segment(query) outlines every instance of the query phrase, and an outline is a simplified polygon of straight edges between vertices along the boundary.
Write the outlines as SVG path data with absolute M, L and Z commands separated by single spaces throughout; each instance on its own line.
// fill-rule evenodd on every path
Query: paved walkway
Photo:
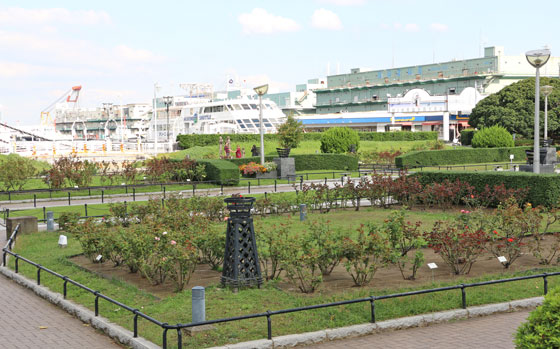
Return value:
M 0 348 L 86 348 L 90 349 L 123 348 L 108 337 L 100 333 L 64 311 L 11 280 L 0 274 Z M 6 242 L 4 234 L 0 234 L 0 244 L 3 248 Z
M 414 328 L 381 333 L 352 339 L 334 341 L 305 347 L 311 349 L 332 349 L 336 348 L 355 349 L 367 349 L 384 348 L 395 349 L 424 348 L 428 349 L 441 348 L 463 348 L 467 349 L 478 348 L 508 349 L 515 347 L 513 342 L 516 329 L 529 316 L 529 310 L 510 313 L 498 314 L 489 316 L 433 325 L 425 327 Z

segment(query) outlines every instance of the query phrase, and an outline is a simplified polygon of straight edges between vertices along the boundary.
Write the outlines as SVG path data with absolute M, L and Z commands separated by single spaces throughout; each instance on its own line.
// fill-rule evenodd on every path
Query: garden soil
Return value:
M 432 276 L 435 282 L 454 282 L 461 283 L 470 278 L 475 278 L 490 274 L 496 274 L 511 275 L 516 272 L 542 268 L 537 259 L 525 248 L 524 253 L 506 270 L 495 257 L 488 254 L 481 255 L 474 264 L 469 274 L 465 276 L 461 275 L 454 275 L 449 267 L 442 262 L 441 258 L 430 249 L 424 249 L 425 263 L 417 270 L 416 280 L 404 280 L 397 266 L 384 267 L 378 270 L 368 288 L 373 290 L 406 288 L 411 287 L 430 287 L 432 283 Z M 174 293 L 172 283 L 168 281 L 161 285 L 153 285 L 138 273 L 130 273 L 126 266 L 114 267 L 111 262 L 99 263 L 92 263 L 86 256 L 81 255 L 71 258 L 72 262 L 96 274 L 108 279 L 118 279 L 134 285 L 143 290 L 160 298 Z M 318 291 L 325 294 L 336 293 L 355 287 L 351 277 L 346 271 L 343 265 L 338 265 L 330 275 L 324 277 L 324 281 Z M 209 265 L 199 264 L 187 287 L 218 285 L 220 282 L 221 272 L 211 269 Z M 289 292 L 299 292 L 297 287 L 283 280 L 276 285 L 282 289 Z M 427 263 L 436 263 L 438 267 L 433 272 L 428 268 Z M 544 242 L 551 243 L 552 237 L 547 235 Z

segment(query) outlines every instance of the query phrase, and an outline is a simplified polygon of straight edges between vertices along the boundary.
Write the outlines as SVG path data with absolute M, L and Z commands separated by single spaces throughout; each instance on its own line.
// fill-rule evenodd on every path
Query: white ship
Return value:
M 149 132 L 153 131 L 153 124 L 157 125 L 157 137 L 159 141 L 174 140 L 178 134 L 258 134 L 260 130 L 259 100 L 244 96 L 235 99 L 213 100 L 196 99 L 185 103 L 175 101 L 174 106 L 170 108 L 170 117 L 168 121 L 165 109 L 158 108 L 157 120 L 153 118 Z M 262 103 L 263 109 L 263 133 L 277 133 L 277 127 L 285 121 L 285 115 L 274 102 L 263 99 Z M 152 133 L 147 139 L 153 139 Z M 169 136 L 167 131 L 169 126 Z

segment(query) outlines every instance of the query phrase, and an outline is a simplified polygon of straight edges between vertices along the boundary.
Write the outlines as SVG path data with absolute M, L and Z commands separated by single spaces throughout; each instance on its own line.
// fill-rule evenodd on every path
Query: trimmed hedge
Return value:
M 239 182 L 239 178 L 240 174 L 238 166 L 226 160 L 214 159 L 210 159 L 206 160 L 197 160 L 197 164 L 201 164 L 205 165 L 206 176 L 206 180 L 213 181 L 217 181 L 221 184 L 230 185 L 237 185 Z
M 463 146 L 467 146 L 472 144 L 472 139 L 477 131 L 478 130 L 472 129 L 462 129 L 460 133 L 460 141 Z
M 353 156 L 342 154 L 303 154 L 299 155 L 289 156 L 295 158 L 296 171 L 323 170 L 343 170 L 356 171 L 358 168 L 358 158 Z M 251 162 L 260 163 L 260 157 L 245 157 L 247 158 L 235 159 L 229 159 L 228 161 L 233 163 L 238 166 Z M 278 156 L 266 156 L 264 161 L 274 161 L 272 160 Z
M 516 162 L 521 162 L 526 160 L 525 150 L 530 149 L 529 147 L 513 147 L 509 148 L 458 148 L 441 150 L 421 151 L 414 151 L 399 156 L 395 158 L 395 163 L 398 168 L 410 168 L 424 166 L 452 165 L 461 164 L 499 162 L 505 162 L 510 161 L 509 155 L 513 154 Z
M 554 206 L 560 201 L 560 177 L 556 174 L 536 174 L 529 172 L 462 172 L 448 171 L 449 172 L 430 171 L 413 173 L 412 175 L 417 177 L 422 185 L 434 183 L 441 183 L 446 179 L 452 182 L 458 179 L 462 182 L 466 182 L 473 186 L 480 191 L 484 189 L 486 185 L 492 186 L 503 184 L 507 188 L 515 188 L 513 189 L 526 188 L 529 190 L 527 200 L 535 206 L 541 205 L 549 207 Z
M 224 143 L 229 135 L 231 143 L 242 142 L 253 142 L 258 146 L 260 143 L 260 134 L 189 134 L 187 135 L 178 135 L 177 140 L 181 148 L 186 149 L 195 146 L 217 145 L 219 142 L 219 138 L 221 135 Z M 404 141 L 427 140 L 437 140 L 437 132 L 420 132 L 400 131 L 398 132 L 358 132 L 360 140 L 375 141 Z M 302 141 L 320 141 L 322 132 L 303 133 Z M 263 139 L 270 140 L 279 141 L 279 134 L 265 134 Z

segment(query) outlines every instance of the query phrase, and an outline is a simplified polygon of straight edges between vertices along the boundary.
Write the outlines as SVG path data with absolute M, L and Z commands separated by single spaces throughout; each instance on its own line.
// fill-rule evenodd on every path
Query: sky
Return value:
M 560 12 L 560 0 L 544 0 L 536 2 L 513 0 L 458 1 L 452 0 L 264 0 L 146 1 L 142 0 L 22 1 L 0 0 L 0 119 L 13 125 L 39 124 L 41 112 L 73 86 L 82 85 L 79 107 L 96 107 L 104 103 L 151 103 L 156 82 L 161 86 L 160 95 L 181 94 L 179 83 L 211 83 L 216 91 L 225 90 L 229 78 L 247 89 L 268 82 L 271 92 L 294 91 L 295 85 L 313 78 L 326 77 L 330 66 L 330 74 L 345 73 L 356 67 L 378 69 L 479 57 L 485 46 L 504 46 L 506 55 L 516 55 L 548 45 L 554 56 L 560 56 L 560 40 L 557 17 Z

